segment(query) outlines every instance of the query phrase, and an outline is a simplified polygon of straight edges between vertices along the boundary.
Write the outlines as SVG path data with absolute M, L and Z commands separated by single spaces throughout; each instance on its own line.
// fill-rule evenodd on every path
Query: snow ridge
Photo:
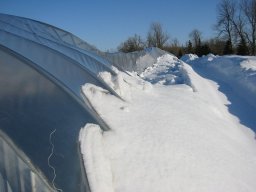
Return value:
M 256 57 L 248 56 L 216 56 L 210 53 L 209 55 L 199 58 L 188 61 L 188 63 L 194 67 L 205 70 L 209 72 L 218 79 L 220 79 L 232 87 L 236 93 L 246 100 L 253 106 L 256 107 L 256 101 L 255 103 L 256 93 Z
M 103 147 L 102 132 L 101 128 L 97 125 L 93 124 L 87 124 L 85 127 L 80 130 L 79 137 L 80 146 L 84 162 L 86 168 L 86 172 L 88 179 L 91 191 L 94 192 L 114 192 L 113 190 L 112 175 L 109 161 L 105 156 Z
M 167 85 L 184 84 L 188 85 L 192 87 L 193 87 L 189 76 L 186 69 L 184 67 L 184 63 L 174 56 L 169 54 L 166 54 L 162 56 L 158 58 L 157 57 L 157 62 L 151 67 L 149 67 L 143 72 L 140 75 L 143 79 L 152 83 L 153 84 Z
M 123 72 L 119 71 L 115 68 L 116 75 L 114 75 L 108 72 L 100 72 L 98 76 L 113 90 L 123 99 L 127 101 L 130 101 L 132 98 L 131 93 L 133 90 L 134 89 L 146 90 L 148 91 L 152 88 L 151 83 L 148 82 L 136 77 L 133 73 L 129 73 L 129 75 Z
M 142 74 L 144 81 L 134 74 L 128 75 L 122 72 L 118 72 L 116 77 L 104 72 L 98 75 L 124 98 L 129 98 L 129 100 L 122 100 L 103 89 L 91 84 L 87 84 L 82 87 L 83 93 L 103 120 L 110 126 L 111 130 L 103 133 L 97 125 L 87 125 L 80 134 L 81 149 L 83 153 L 85 164 L 89 177 L 89 182 L 92 186 L 92 192 L 105 191 L 105 186 L 108 191 L 122 192 L 141 191 L 139 192 L 153 191 L 164 192 L 168 191 L 179 192 L 196 191 L 219 192 L 227 191 L 232 192 L 239 192 L 243 191 L 254 192 L 256 188 L 256 157 L 254 133 L 241 124 L 235 117 L 230 114 L 226 106 L 229 102 L 224 94 L 219 91 L 217 83 L 204 78 L 195 72 L 192 67 L 172 56 L 166 55 L 159 58 L 157 64 L 150 68 Z M 202 58 L 209 63 L 218 58 L 213 55 Z M 156 84 L 147 83 L 145 79 Z

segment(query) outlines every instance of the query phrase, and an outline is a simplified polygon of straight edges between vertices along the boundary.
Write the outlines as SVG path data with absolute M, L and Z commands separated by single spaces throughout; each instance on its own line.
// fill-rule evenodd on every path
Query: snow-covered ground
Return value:
M 190 62 L 191 66 L 170 55 L 162 55 L 155 64 L 140 75 L 143 79 L 133 74 L 129 75 L 121 72 L 115 78 L 105 71 L 98 75 L 117 92 L 123 100 L 112 95 L 108 91 L 90 84 L 84 85 L 82 89 L 84 96 L 89 100 L 91 105 L 109 126 L 112 130 L 103 132 L 98 125 L 87 124 L 80 132 L 80 143 L 88 178 L 92 192 L 145 192 L 150 191 L 165 192 L 169 191 L 176 192 L 200 191 L 215 192 L 256 192 L 256 145 L 255 134 L 252 130 L 256 119 L 255 107 L 251 103 L 251 99 L 256 97 L 254 90 L 256 84 L 248 86 L 247 82 L 255 79 L 255 68 L 256 58 L 228 57 L 216 57 L 212 55 L 203 58 L 199 58 L 187 56 L 186 62 Z M 253 114 L 248 114 L 247 120 L 241 123 L 240 114 L 232 113 L 229 95 L 221 91 L 219 82 L 210 76 L 211 73 L 218 76 L 230 87 L 233 80 L 232 88 L 239 87 L 237 91 L 229 90 L 229 94 L 234 95 L 236 99 L 240 97 L 239 90 L 250 91 L 244 99 Z M 243 74 L 251 74 L 245 76 L 233 68 L 238 62 Z M 226 60 L 230 61 L 230 66 L 223 66 Z M 241 75 L 229 73 L 232 69 Z M 215 60 L 219 67 L 211 66 Z M 243 83 L 246 88 L 242 89 Z
M 204 78 L 212 80 L 218 84 L 218 90 L 225 94 L 229 101 L 229 104 L 227 104 L 229 112 L 239 118 L 240 123 L 252 129 L 256 132 L 256 57 L 246 56 L 223 56 L 221 57 L 210 54 L 201 58 L 196 58 L 197 56 L 191 54 L 187 55 L 180 59 L 184 60 L 192 66 L 194 70 Z
M 256 57 L 246 56 L 223 56 L 221 57 L 210 54 L 201 58 L 197 58 L 193 54 L 188 55 L 190 59 L 186 59 L 187 55 L 182 58 L 181 59 L 186 62 L 192 65 L 195 70 L 203 76 L 209 78 L 213 79 L 215 81 L 221 81 L 229 85 L 235 93 L 241 96 L 245 100 L 255 107 L 256 107 L 256 102 L 255 98 L 256 94 Z
M 178 84 L 184 84 L 191 85 L 191 83 L 189 75 L 188 75 L 186 70 L 182 64 L 182 61 L 171 55 L 167 54 L 157 58 L 157 63 L 153 64 L 153 66 L 148 68 L 142 73 L 140 75 L 143 79 L 152 83 L 153 84 L 171 85 Z

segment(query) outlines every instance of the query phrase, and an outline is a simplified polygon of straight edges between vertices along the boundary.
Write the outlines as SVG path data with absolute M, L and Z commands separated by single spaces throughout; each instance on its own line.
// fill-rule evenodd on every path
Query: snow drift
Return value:
M 93 169 L 101 174 L 108 175 L 112 178 L 112 190 L 117 192 L 144 191 L 153 191 L 164 192 L 168 191 L 179 192 L 196 191 L 219 192 L 227 191 L 232 192 L 239 192 L 243 191 L 254 192 L 256 188 L 256 149 L 255 134 L 249 129 L 240 123 L 236 117 L 230 114 L 226 106 L 229 102 L 226 96 L 218 90 L 218 84 L 199 76 L 190 66 L 171 55 L 162 55 L 153 66 L 140 75 L 154 84 L 144 81 L 134 74 L 128 75 L 122 72 L 118 72 L 118 79 L 113 78 L 108 74 L 103 74 L 102 78 L 112 87 L 122 93 L 122 97 L 130 99 L 125 101 L 113 96 L 109 91 L 90 84 L 83 85 L 83 94 L 91 103 L 94 108 L 104 121 L 110 126 L 111 130 L 103 133 L 97 138 L 105 145 L 100 145 L 100 149 L 104 152 L 104 158 L 96 159 L 100 164 L 107 159 L 110 163 L 111 175 L 108 170 Z M 92 148 L 86 151 L 98 150 L 93 147 L 94 140 L 89 140 L 87 146 Z M 85 163 L 86 170 L 93 170 L 89 166 L 95 165 Z M 215 60 L 214 56 L 202 59 Z M 87 153 L 89 159 L 98 157 L 96 156 L 90 157 L 90 153 Z M 96 180 L 89 183 L 97 184 Z
M 215 75 L 215 78 L 220 79 L 226 83 L 231 86 L 234 91 L 248 102 L 256 108 L 256 100 L 255 102 L 256 94 L 256 57 L 245 56 L 241 57 L 242 56 L 215 56 L 210 54 L 201 58 L 195 58 L 191 57 L 187 60 L 185 56 L 181 59 L 195 67 L 204 69 L 210 71 L 211 75 Z
M 86 173 L 90 184 L 90 187 L 91 191 L 96 192 L 113 192 L 112 179 L 111 171 L 110 169 L 110 165 L 108 161 L 105 157 L 103 149 L 102 131 L 98 125 L 92 124 L 88 124 L 80 131 L 79 136 L 79 140 L 81 143 L 81 149 L 85 165 L 86 169 Z

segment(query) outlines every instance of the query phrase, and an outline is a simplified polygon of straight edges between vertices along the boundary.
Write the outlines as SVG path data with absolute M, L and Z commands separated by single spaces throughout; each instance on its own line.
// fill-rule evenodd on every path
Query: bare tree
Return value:
M 246 32 L 245 26 L 246 24 L 245 18 L 243 14 L 242 13 L 241 6 L 240 6 L 235 17 L 232 22 L 235 30 L 235 34 L 236 42 L 245 40 Z
M 227 43 L 226 41 L 219 38 L 212 38 L 208 40 L 208 43 L 211 50 L 213 54 L 220 55 L 224 54 L 223 53 L 225 54 L 227 53 L 224 53 L 225 47 Z M 230 52 L 227 54 L 231 54 Z
M 164 50 L 169 52 L 177 56 L 179 55 L 179 52 L 181 48 L 181 46 L 177 38 L 173 38 L 175 39 L 170 40 L 168 44 L 165 45 Z
M 196 47 L 201 46 L 201 42 L 202 34 L 199 30 L 195 29 L 189 34 L 190 40 L 191 38 L 193 45 L 194 43 L 194 47 Z
M 227 41 L 231 41 L 232 44 L 233 42 L 233 38 L 232 38 L 235 33 L 234 30 L 234 26 L 233 24 L 236 12 L 236 5 L 234 1 L 232 0 L 224 0 L 220 2 L 217 7 L 217 23 L 215 27 L 219 34 L 218 36 L 224 36 Z
M 217 23 L 216 28 L 219 33 L 219 36 L 223 36 L 225 40 L 226 44 L 226 48 L 230 49 L 230 53 L 234 44 L 238 46 L 241 42 L 246 43 L 247 32 L 246 29 L 246 23 L 244 11 L 247 6 L 246 3 L 241 3 L 241 1 L 252 1 L 250 0 L 240 0 L 240 6 L 238 6 L 239 4 L 234 0 L 222 0 L 218 6 L 217 12 L 218 11 Z M 254 1 L 256 0 L 251 0 Z
M 250 45 L 251 49 L 251 54 L 255 55 L 256 51 L 256 0 L 241 0 L 241 9 L 247 21 L 247 26 L 248 28 L 245 34 L 246 37 Z
M 161 49 L 163 49 L 169 39 L 169 37 L 167 33 L 163 31 L 162 25 L 159 23 L 156 22 L 151 24 L 150 29 L 148 33 L 147 38 L 148 47 L 157 47 Z
M 131 52 L 140 50 L 144 49 L 145 45 L 145 44 L 142 40 L 142 39 L 139 35 L 135 34 L 134 36 L 130 37 L 124 42 L 119 45 L 118 50 L 122 52 Z

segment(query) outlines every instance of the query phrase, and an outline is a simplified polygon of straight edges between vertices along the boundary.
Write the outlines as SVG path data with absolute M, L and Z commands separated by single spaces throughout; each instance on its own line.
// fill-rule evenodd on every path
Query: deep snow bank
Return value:
M 256 108 L 256 57 L 244 56 L 215 56 L 211 54 L 200 58 L 196 58 L 191 57 L 188 59 L 185 58 L 188 56 L 184 56 L 186 62 L 192 65 L 192 66 L 205 68 L 213 74 L 216 78 L 220 79 L 230 85 L 233 89 L 238 94 L 245 99 L 252 105 Z
M 100 182 L 107 183 L 107 189 L 119 192 L 143 191 L 174 192 L 202 191 L 213 192 L 239 192 L 243 191 L 254 192 L 256 188 L 256 143 L 254 139 L 254 133 L 240 124 L 238 120 L 228 112 L 226 105 L 228 101 L 226 97 L 218 91 L 218 85 L 211 81 L 207 80 L 196 74 L 189 65 L 182 63 L 182 67 L 177 69 L 185 72 L 185 76 L 181 75 L 182 82 L 186 82 L 187 74 L 196 92 L 189 86 L 179 81 L 168 86 L 158 83 L 151 85 L 135 76 L 129 76 L 119 71 L 118 80 L 104 73 L 101 77 L 115 89 L 119 89 L 123 96 L 129 98 L 129 103 L 111 95 L 108 91 L 91 84 L 86 84 L 83 88 L 83 93 L 97 112 L 112 129 L 102 134 L 98 128 L 91 130 L 96 133 L 97 138 L 90 136 L 80 139 L 86 141 L 83 153 L 90 163 L 85 162 L 86 170 L 92 170 L 90 185 L 96 185 Z M 153 82 L 167 71 L 173 74 L 173 70 L 169 69 L 180 64 L 173 56 L 167 56 L 159 60 L 158 64 L 144 73 L 144 78 L 149 78 Z M 94 161 L 111 169 L 95 168 Z M 93 175 L 105 175 L 97 180 Z M 111 177 L 112 187 L 109 180 L 105 176 Z M 167 73 L 160 82 L 164 82 L 164 77 L 168 77 Z M 104 164 L 105 160 L 109 161 L 109 165 Z M 92 154 L 96 150 L 96 155 Z
M 186 54 L 184 55 L 179 59 L 185 62 L 186 63 L 187 63 L 194 60 L 200 58 L 195 54 Z
M 87 124 L 85 127 L 80 130 L 79 136 L 80 146 L 86 170 L 87 177 L 89 181 L 90 188 L 92 192 L 113 192 L 112 174 L 111 171 L 110 164 L 108 160 L 105 156 L 104 152 L 102 136 L 102 131 L 98 125 L 91 124 Z
M 150 82 L 153 84 L 169 85 L 180 84 L 186 84 L 192 87 L 191 80 L 184 66 L 183 62 L 182 62 L 176 57 L 172 55 L 168 54 L 165 54 L 157 58 L 156 63 L 155 63 L 151 66 L 147 68 L 146 68 L 144 72 L 140 73 L 140 77 L 141 77 L 145 80 Z

